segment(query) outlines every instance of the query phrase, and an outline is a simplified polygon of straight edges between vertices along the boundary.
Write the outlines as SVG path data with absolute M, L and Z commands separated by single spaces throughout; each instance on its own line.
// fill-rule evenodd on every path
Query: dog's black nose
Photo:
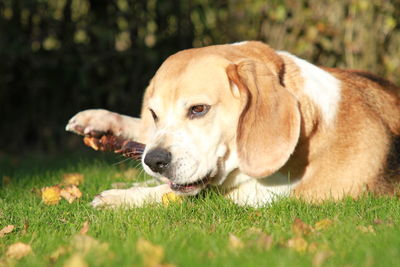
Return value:
M 171 161 L 171 153 L 168 151 L 164 149 L 160 148 L 154 148 L 147 152 L 145 157 L 144 159 L 144 163 L 153 171 L 160 174 L 164 173 L 167 168 L 168 168 Z

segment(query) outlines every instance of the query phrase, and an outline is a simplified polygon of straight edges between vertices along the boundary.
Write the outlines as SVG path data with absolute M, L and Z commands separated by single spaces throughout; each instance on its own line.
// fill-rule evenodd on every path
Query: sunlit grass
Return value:
M 113 182 L 134 182 L 126 170 L 137 165 L 129 161 L 117 164 L 123 158 L 105 158 L 96 154 L 90 157 L 25 159 L 19 162 L 6 159 L 1 166 L 2 174 L 11 177 L 11 183 L 0 188 L 0 229 L 9 224 L 15 225 L 16 229 L 11 233 L 0 239 L 0 263 L 5 260 L 8 246 L 17 242 L 24 242 L 32 246 L 33 254 L 13 262 L 20 266 L 62 266 L 79 252 L 73 248 L 74 237 L 81 229 L 84 222 L 88 220 L 90 227 L 87 235 L 107 245 L 105 250 L 95 250 L 82 254 L 82 259 L 91 266 L 142 266 L 145 259 L 142 252 L 137 250 L 137 241 L 142 238 L 162 247 L 165 255 L 161 263 L 167 263 L 179 266 L 308 266 L 321 264 L 326 266 L 395 266 L 399 264 L 400 252 L 400 200 L 396 198 L 366 196 L 359 200 L 346 199 L 338 203 L 327 203 L 323 205 L 311 205 L 292 199 L 283 199 L 268 207 L 258 209 L 238 207 L 214 192 L 205 193 L 198 197 L 184 200 L 183 204 L 173 203 L 168 206 L 158 205 L 143 208 L 111 210 L 94 210 L 88 204 L 97 193 L 110 188 Z M 68 172 L 79 172 L 85 175 L 85 182 L 80 188 L 84 196 L 78 201 L 69 205 L 65 200 L 54 206 L 45 206 L 33 189 L 58 184 L 63 174 Z M 295 237 L 292 226 L 296 217 L 312 227 L 320 220 L 329 219 L 334 222 L 324 230 L 314 231 L 301 237 L 307 242 L 308 247 L 303 253 L 288 247 L 288 240 Z M 272 245 L 268 250 L 258 245 L 254 229 L 261 230 L 272 237 Z M 243 248 L 232 247 L 229 241 L 229 234 L 237 236 L 242 242 Z M 56 258 L 51 258 L 52 253 L 61 247 L 65 247 L 66 251 Z M 317 253 L 327 256 L 318 263 Z

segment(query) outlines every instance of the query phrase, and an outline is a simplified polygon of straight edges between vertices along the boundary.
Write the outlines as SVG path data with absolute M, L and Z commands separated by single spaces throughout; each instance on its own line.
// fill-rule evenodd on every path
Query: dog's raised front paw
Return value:
M 66 127 L 66 130 L 76 133 L 80 135 L 88 135 L 98 137 L 102 135 L 107 133 L 112 135 L 119 136 L 122 131 L 121 124 L 122 116 L 116 113 L 107 110 L 101 109 L 90 109 L 78 113 L 70 119 Z

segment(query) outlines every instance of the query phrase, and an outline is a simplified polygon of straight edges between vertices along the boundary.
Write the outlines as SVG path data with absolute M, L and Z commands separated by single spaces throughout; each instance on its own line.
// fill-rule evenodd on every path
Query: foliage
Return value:
M 0 105 L 3 116 L 0 125 L 0 130 L 6 141 L 3 149 L 7 151 L 20 151 L 22 146 L 32 149 L 56 150 L 73 146 L 62 129 L 68 118 L 81 109 L 101 107 L 132 115 L 138 114 L 144 89 L 157 68 L 167 56 L 185 48 L 253 39 L 265 41 L 276 49 L 287 50 L 320 65 L 363 69 L 382 75 L 399 83 L 400 57 L 400 1 L 364 0 L 325 1 L 311 0 L 275 0 L 271 1 L 255 0 L 238 1 L 234 0 L 176 0 L 172 1 L 156 0 L 0 0 Z

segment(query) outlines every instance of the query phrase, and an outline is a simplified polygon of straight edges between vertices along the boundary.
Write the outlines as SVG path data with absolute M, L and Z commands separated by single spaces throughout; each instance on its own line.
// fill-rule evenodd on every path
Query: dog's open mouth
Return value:
M 170 183 L 169 184 L 171 189 L 180 193 L 190 193 L 198 189 L 202 189 L 202 187 L 204 188 L 209 182 L 211 179 L 210 175 L 207 175 L 206 177 L 197 181 L 192 183 L 180 184 L 175 183 L 170 181 Z

